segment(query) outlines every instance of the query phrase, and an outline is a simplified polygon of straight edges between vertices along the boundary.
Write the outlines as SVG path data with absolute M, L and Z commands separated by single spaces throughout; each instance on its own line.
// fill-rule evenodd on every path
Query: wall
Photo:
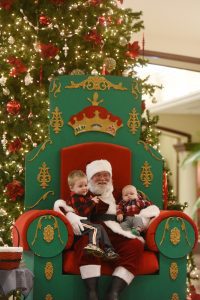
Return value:
M 163 131 L 160 138 L 160 149 L 161 153 L 166 160 L 170 169 L 172 172 L 172 176 L 170 176 L 170 179 L 174 188 L 175 195 L 177 195 L 180 203 L 188 202 L 188 206 L 184 212 L 188 213 L 191 217 L 193 213 L 193 205 L 197 198 L 197 187 L 196 166 L 192 165 L 183 166 L 182 163 L 184 159 L 187 155 L 187 152 L 183 151 L 178 154 L 174 147 L 175 144 L 188 142 L 186 138 L 182 136 L 169 133 Z M 192 142 L 200 142 L 200 127 L 199 116 L 189 115 L 186 116 L 182 115 L 177 115 L 173 114 L 169 115 L 160 114 L 159 117 L 160 117 L 158 125 L 164 127 L 184 132 L 192 135 Z M 177 190 L 177 186 L 179 187 L 179 191 Z

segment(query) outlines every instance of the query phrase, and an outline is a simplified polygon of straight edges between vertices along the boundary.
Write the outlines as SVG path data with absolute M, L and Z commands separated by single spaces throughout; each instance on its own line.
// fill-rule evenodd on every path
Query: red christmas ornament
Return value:
M 11 100 L 7 103 L 6 108 L 8 113 L 12 115 L 17 115 L 19 113 L 21 106 L 21 104 L 16 100 Z
M 94 6 L 98 5 L 103 2 L 103 0 L 89 0 L 89 5 L 90 3 L 93 7 Z
M 128 52 L 127 50 L 126 55 L 133 59 L 139 55 L 140 45 L 139 47 L 138 41 L 134 41 L 136 42 L 131 43 L 133 44 L 129 43 L 128 46 Z
M 51 0 L 49 1 L 56 5 L 59 5 L 64 3 L 66 1 L 64 0 Z
M 24 195 L 24 188 L 21 183 L 20 181 L 14 180 L 13 181 L 7 184 L 6 187 L 6 195 L 11 199 L 9 200 L 16 201 L 17 197 L 20 197 Z
M 0 0 L 0 7 L 6 10 L 10 10 L 14 2 L 14 0 Z
M 141 105 L 142 112 L 144 112 L 145 108 L 146 110 L 146 105 L 145 100 L 142 100 Z
M 21 140 L 18 138 L 15 139 L 11 142 L 8 144 L 7 149 L 10 153 L 15 153 L 19 151 L 21 149 L 22 145 Z
M 102 45 L 103 43 L 103 39 L 101 35 L 97 33 L 97 31 L 98 30 L 94 29 L 92 30 L 84 37 L 85 39 L 85 41 L 91 42 L 95 45 Z
M 121 18 L 119 18 L 116 22 L 117 25 L 121 25 L 123 23 L 123 19 Z
M 110 16 L 108 17 L 102 16 L 98 18 L 98 21 L 101 26 L 106 26 L 110 25 L 112 21 Z
M 22 73 L 28 72 L 27 71 L 27 67 L 23 64 L 21 60 L 13 56 L 9 56 L 11 57 L 8 57 L 8 62 L 13 68 L 12 67 L 10 74 L 8 74 L 12 77 L 14 77 L 20 75 Z
M 41 56 L 44 58 L 50 59 L 55 57 L 59 52 L 59 48 L 51 44 L 45 44 L 41 43 L 38 45 L 41 52 Z
M 44 15 L 40 15 L 39 19 L 39 23 L 42 25 L 47 26 L 51 23 L 49 18 Z

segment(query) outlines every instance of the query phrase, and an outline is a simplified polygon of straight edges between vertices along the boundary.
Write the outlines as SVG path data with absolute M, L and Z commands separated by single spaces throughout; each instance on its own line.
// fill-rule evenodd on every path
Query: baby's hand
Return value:
M 117 218 L 118 222 L 122 222 L 123 220 L 123 216 L 124 215 L 121 214 L 117 215 Z
M 99 198 L 96 196 L 90 199 L 96 203 L 96 204 L 99 203 Z

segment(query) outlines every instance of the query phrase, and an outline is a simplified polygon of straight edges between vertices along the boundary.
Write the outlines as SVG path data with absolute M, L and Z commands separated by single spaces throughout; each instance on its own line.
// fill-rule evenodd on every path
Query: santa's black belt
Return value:
M 108 214 L 104 214 L 100 215 L 95 215 L 94 219 L 92 220 L 95 221 L 116 221 L 116 215 Z

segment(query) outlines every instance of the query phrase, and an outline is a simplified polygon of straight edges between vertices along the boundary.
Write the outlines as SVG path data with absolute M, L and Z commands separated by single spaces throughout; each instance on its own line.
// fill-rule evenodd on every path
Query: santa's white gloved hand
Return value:
M 60 199 L 59 199 L 55 201 L 53 210 L 62 213 L 60 214 L 66 215 L 67 212 L 74 212 L 74 209 L 72 207 L 68 206 L 64 200 Z
M 66 216 L 66 217 L 71 224 L 73 229 L 74 234 L 77 235 L 81 235 L 81 231 L 84 231 L 84 228 L 81 222 L 81 220 L 85 220 L 88 218 L 86 217 L 82 217 L 72 212 L 68 212 Z

